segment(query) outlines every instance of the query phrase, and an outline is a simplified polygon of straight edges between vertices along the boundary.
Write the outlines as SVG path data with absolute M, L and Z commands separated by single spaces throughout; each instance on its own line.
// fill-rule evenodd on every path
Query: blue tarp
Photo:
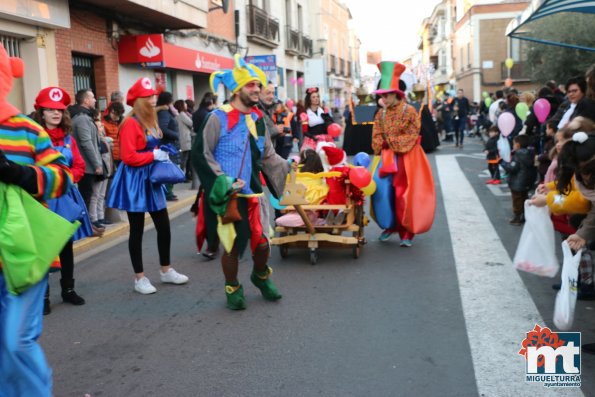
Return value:
M 511 21 L 507 28 L 506 35 L 510 37 L 539 43 L 560 46 L 568 48 L 578 49 L 595 52 L 595 48 L 568 43 L 563 43 L 535 37 L 530 37 L 530 33 L 524 29 L 528 23 L 553 14 L 563 12 L 573 12 L 595 14 L 595 0 L 532 0 L 526 10 L 516 18 Z

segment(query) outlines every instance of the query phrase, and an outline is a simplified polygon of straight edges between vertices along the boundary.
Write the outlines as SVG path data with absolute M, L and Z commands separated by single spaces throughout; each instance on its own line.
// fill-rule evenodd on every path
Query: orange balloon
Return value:
M 514 84 L 513 83 L 512 79 L 508 78 L 505 81 L 505 85 L 506 87 L 510 87 Z

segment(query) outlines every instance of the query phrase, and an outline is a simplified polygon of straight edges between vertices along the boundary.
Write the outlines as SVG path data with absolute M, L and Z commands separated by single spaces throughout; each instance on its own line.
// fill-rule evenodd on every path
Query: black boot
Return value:
M 61 279 L 60 282 L 62 290 L 61 295 L 64 302 L 70 303 L 74 305 L 81 305 L 85 304 L 85 300 L 74 291 L 74 279 Z
M 49 296 L 49 283 L 48 283 L 45 294 L 44 299 L 43 315 L 47 315 L 51 313 L 50 301 Z

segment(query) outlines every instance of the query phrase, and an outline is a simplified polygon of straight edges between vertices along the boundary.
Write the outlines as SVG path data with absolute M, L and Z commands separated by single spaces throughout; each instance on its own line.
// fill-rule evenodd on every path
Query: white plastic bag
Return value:
M 542 276 L 551 277 L 555 277 L 559 269 L 559 263 L 555 251 L 555 240 L 553 224 L 547 207 L 538 207 L 530 204 L 529 200 L 524 202 L 525 218 L 525 222 L 516 252 L 513 261 L 516 269 Z
M 509 142 L 507 138 L 502 135 L 501 134 L 497 142 L 497 146 L 499 153 L 500 156 L 503 161 L 507 163 L 511 161 L 511 150 Z
M 561 288 L 556 297 L 553 319 L 554 323 L 559 330 L 566 331 L 570 329 L 573 324 L 577 295 L 578 269 L 582 254 L 581 250 L 573 256 L 569 246 L 565 240 L 562 244 L 562 249 L 564 256 L 564 260 L 561 275 Z

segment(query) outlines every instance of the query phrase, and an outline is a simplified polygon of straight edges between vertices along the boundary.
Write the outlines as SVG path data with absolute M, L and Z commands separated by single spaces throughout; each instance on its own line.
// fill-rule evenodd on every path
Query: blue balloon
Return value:
M 354 165 L 357 166 L 361 166 L 367 168 L 370 164 L 370 156 L 366 153 L 364 152 L 360 152 L 355 155 L 354 160 Z

